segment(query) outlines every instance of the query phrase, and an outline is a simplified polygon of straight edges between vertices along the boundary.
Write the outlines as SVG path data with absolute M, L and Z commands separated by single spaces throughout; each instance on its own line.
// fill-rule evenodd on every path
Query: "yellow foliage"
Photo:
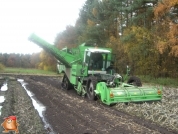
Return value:
M 0 64 L 0 72 L 2 69 L 3 71 L 5 67 L 1 62 Z
M 40 54 L 40 59 L 41 61 L 39 65 L 38 66 L 39 69 L 48 70 L 53 70 L 54 71 L 56 67 L 56 61 L 53 56 L 48 53 L 44 51 L 43 50 Z
M 40 54 L 40 59 L 43 60 L 47 59 L 47 53 L 44 51 L 43 50 Z
M 162 35 L 161 34 L 159 38 L 157 38 L 157 45 L 156 43 L 157 48 L 162 55 L 164 51 L 167 50 L 168 46 L 170 49 L 169 54 L 172 55 L 176 56 L 177 58 L 178 54 L 178 37 L 177 39 L 178 35 L 178 24 L 170 23 L 169 24 L 169 29 L 165 31 L 161 31 L 166 34 L 166 36 Z
M 167 43 L 163 41 L 158 41 L 157 46 L 157 48 L 162 55 L 163 53 L 166 48 L 165 46 L 167 46 Z
M 146 29 L 142 27 L 132 27 L 136 29 L 134 30 L 136 37 L 138 40 L 138 42 L 143 41 L 144 41 L 144 39 L 150 40 L 148 39 L 150 39 L 150 35 L 148 33 L 147 29 Z
M 47 71 L 48 70 L 48 66 L 45 65 L 43 68 L 43 70 Z
M 169 7 L 171 7 L 177 5 L 178 5 L 178 0 L 168 0 L 169 2 Z
M 93 20 L 88 19 L 87 22 L 88 25 L 91 26 L 95 26 L 96 25 L 95 22 L 91 21 Z
M 156 47 L 157 45 L 157 48 L 162 55 L 164 51 L 168 49 L 166 48 L 170 48 L 169 53 L 169 54 L 177 57 L 178 55 L 178 48 L 177 50 L 178 42 L 178 24 L 176 24 L 172 22 L 169 20 L 164 20 L 168 22 L 163 24 L 162 22 L 163 25 L 159 25 L 158 27 L 160 27 L 160 30 L 158 30 L 158 34 L 157 35 L 159 36 L 155 42 L 157 42 Z M 163 31 L 160 31 L 161 30 Z
M 43 62 L 40 62 L 38 66 L 38 69 L 43 69 Z
M 157 19 L 158 17 L 163 15 L 165 8 L 165 6 L 161 3 L 157 4 L 159 5 L 154 9 L 154 14 Z
M 110 42 L 117 43 L 117 39 L 113 36 L 110 37 Z
M 117 51 L 117 47 L 119 46 L 119 41 L 116 37 L 112 36 L 110 36 L 109 40 L 110 41 L 106 43 L 106 47 L 112 48 L 114 50 L 112 51 Z
M 164 15 L 166 14 L 164 13 L 167 13 L 170 9 L 178 4 L 178 0 L 162 0 L 162 1 L 158 3 L 159 4 L 155 7 L 154 12 L 154 14 L 156 18 L 161 17 Z
M 178 24 L 171 23 L 170 25 L 170 29 L 167 36 L 168 36 L 170 44 L 172 45 L 170 46 L 178 45 L 178 37 L 177 39 L 178 35 Z
M 98 12 L 96 8 L 93 8 L 92 13 L 96 18 L 98 13 Z
M 178 57 L 178 45 L 174 46 L 172 48 L 171 54 L 177 57 Z
M 131 37 L 127 40 L 125 41 L 124 46 L 124 51 L 128 53 L 129 53 L 131 49 L 135 49 L 140 47 L 140 45 L 145 44 L 146 41 L 151 40 L 151 35 L 149 31 L 145 28 L 143 27 L 134 26 L 130 27 L 131 28 L 125 30 L 124 32 L 124 36 L 129 36 L 129 35 L 133 37 Z

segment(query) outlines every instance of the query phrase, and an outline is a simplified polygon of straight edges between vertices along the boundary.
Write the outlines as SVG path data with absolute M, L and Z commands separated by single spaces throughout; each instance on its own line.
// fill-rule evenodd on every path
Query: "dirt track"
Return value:
M 158 133 L 167 134 L 178 133 L 173 131 L 169 131 L 165 128 L 159 126 L 149 121 L 145 121 L 144 119 L 140 119 L 137 117 L 129 115 L 126 113 L 117 110 L 112 107 L 107 106 L 102 104 L 98 101 L 89 101 L 88 99 L 78 96 L 74 90 L 65 91 L 61 88 L 60 77 L 34 76 L 15 76 L 16 78 L 20 78 L 25 80 L 28 84 L 27 89 L 34 93 L 36 97 L 40 102 L 46 106 L 45 116 L 49 124 L 51 124 L 52 128 L 54 131 L 54 133 L 63 134 L 104 134 L 145 134 L 160 134 Z M 52 131 L 49 127 L 48 132 Z

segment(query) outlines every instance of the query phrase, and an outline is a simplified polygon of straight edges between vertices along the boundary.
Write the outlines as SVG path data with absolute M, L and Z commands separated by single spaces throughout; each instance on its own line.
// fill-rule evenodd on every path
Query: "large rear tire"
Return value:
M 94 91 L 96 88 L 97 81 L 95 77 L 91 77 L 91 78 L 88 82 L 87 92 L 87 96 L 89 100 L 97 100 L 97 97 Z
M 66 75 L 67 74 L 64 74 L 62 82 L 62 87 L 67 90 L 68 90 L 72 87 L 69 80 Z
M 138 77 L 134 76 L 131 76 L 128 81 L 127 83 L 135 86 L 141 87 L 142 85 L 141 81 Z

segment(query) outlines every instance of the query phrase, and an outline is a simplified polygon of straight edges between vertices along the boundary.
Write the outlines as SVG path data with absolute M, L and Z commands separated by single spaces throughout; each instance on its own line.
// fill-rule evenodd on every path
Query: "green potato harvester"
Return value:
M 113 61 L 113 56 L 111 48 L 101 48 L 96 46 L 91 43 L 84 43 L 75 48 L 70 49 L 68 48 L 64 48 L 60 50 L 56 47 L 34 34 L 29 35 L 29 40 L 41 47 L 46 51 L 54 56 L 57 60 L 57 66 L 59 73 L 63 73 L 62 87 L 67 90 L 71 89 L 75 89 L 78 94 L 82 96 L 87 96 L 91 100 L 95 100 L 100 99 L 104 104 L 108 105 L 115 104 L 121 102 L 126 102 L 124 103 L 133 102 L 158 101 L 160 101 L 162 97 L 162 88 L 154 87 L 143 86 L 139 78 L 135 76 L 128 78 L 130 69 L 127 66 L 127 72 L 124 78 L 115 71 L 112 67 Z M 125 82 L 127 78 L 129 81 Z

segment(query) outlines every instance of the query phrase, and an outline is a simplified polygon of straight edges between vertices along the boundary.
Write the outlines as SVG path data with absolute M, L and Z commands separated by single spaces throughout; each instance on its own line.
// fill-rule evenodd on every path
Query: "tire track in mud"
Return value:
M 5 77 L 7 84 L 7 91 L 0 91 L 1 96 L 2 94 L 3 93 L 5 97 L 5 101 L 3 102 L 3 106 L 1 110 L 1 116 L 0 120 L 1 124 L 4 120 L 3 118 L 8 117 L 14 115 L 18 118 L 17 120 L 20 125 L 19 125 L 18 129 L 20 134 L 37 134 L 35 133 L 45 134 L 46 132 L 43 126 L 42 120 L 41 119 L 38 114 L 38 113 L 33 107 L 31 99 L 26 92 L 19 82 L 14 78 L 13 79 L 8 77 L 6 79 Z M 0 132 L 1 134 L 4 130 L 2 126 L 0 128 Z M 12 134 L 16 132 L 14 132 L 10 131 L 7 133 Z
M 76 95 L 75 91 L 65 91 L 61 89 L 60 84 L 59 78 L 53 78 L 41 76 L 32 76 L 29 78 L 24 79 L 28 84 L 28 89 L 32 91 L 38 99 L 40 101 L 47 107 L 45 114 L 48 121 L 52 126 L 54 130 L 59 133 L 80 133 L 78 134 L 87 133 L 107 133 L 111 134 L 126 133 L 124 134 L 133 133 L 145 134 L 148 133 L 153 133 L 157 134 L 162 133 L 171 134 L 177 132 L 169 131 L 165 128 L 161 127 L 143 119 L 139 119 L 138 117 L 131 116 L 123 112 L 116 110 L 113 108 L 104 105 L 99 102 L 93 102 Z
M 30 87 L 29 87 L 32 92 L 35 93 L 36 96 L 45 106 L 47 104 L 47 107 L 46 113 L 48 121 L 53 127 L 54 131 L 56 130 L 56 132 L 61 133 L 80 133 L 78 134 L 85 133 L 110 133 L 113 131 L 115 132 L 113 133 L 117 133 L 122 131 L 127 133 L 131 133 L 131 131 L 129 131 L 123 127 L 120 127 L 120 129 L 112 130 L 107 132 L 107 128 L 109 130 L 110 125 L 107 125 L 107 124 L 109 120 L 104 118 L 101 112 L 101 117 L 99 113 L 95 113 L 95 109 L 94 108 L 90 106 L 88 107 L 86 102 L 83 102 L 86 100 L 79 100 L 78 98 L 69 96 L 63 91 L 59 92 L 59 90 L 55 88 L 45 85 L 47 84 L 41 83 L 39 82 L 35 83 L 29 80 L 30 81 L 26 81 L 31 85 L 35 85 L 36 83 L 36 86 Z M 41 94 L 35 89 L 32 87 L 38 87 L 39 90 L 38 84 L 39 85 L 43 87 L 41 91 L 43 92 L 42 90 L 47 87 L 48 87 L 52 88 L 45 91 L 51 91 L 50 95 L 45 96 L 45 99 L 42 97 L 38 98 L 37 94 Z M 43 101 L 46 99 L 49 101 L 48 104 Z M 76 103 L 80 102 L 79 103 L 79 104 Z M 109 122 L 112 123 L 112 121 Z M 105 127 L 109 126 L 108 127 L 108 128 Z M 48 108 L 49 105 L 49 110 Z

